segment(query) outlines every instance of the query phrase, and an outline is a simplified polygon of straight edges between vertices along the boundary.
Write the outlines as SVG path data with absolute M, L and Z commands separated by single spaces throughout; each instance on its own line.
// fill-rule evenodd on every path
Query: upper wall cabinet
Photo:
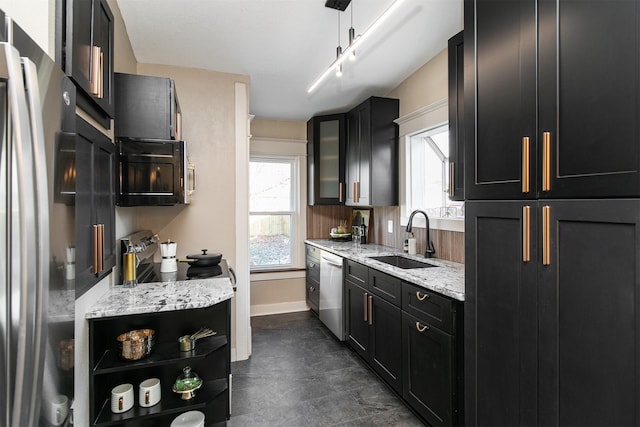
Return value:
M 348 133 L 346 164 L 347 197 L 346 204 L 352 206 L 398 206 L 398 125 L 393 121 L 399 117 L 399 99 L 371 97 L 348 113 L 347 119 Z
M 308 205 L 339 205 L 345 203 L 345 156 L 346 134 L 346 114 L 336 114 L 314 117 L 307 122 L 307 141 L 308 183 Z
M 65 71 L 73 80 L 79 89 L 77 104 L 106 128 L 110 128 L 110 118 L 114 118 L 113 73 L 113 63 L 114 25 L 113 16 L 106 0 L 66 0 L 66 26 L 65 31 L 62 35 L 63 43 L 61 51 L 62 63 Z
M 116 95 L 115 110 L 115 138 L 121 137 L 142 139 L 181 140 L 181 114 L 174 81 L 168 78 L 119 73 L 115 73 L 115 91 Z
M 464 197 L 464 80 L 464 67 L 463 30 L 448 40 L 448 94 L 449 116 L 449 196 L 450 200 L 463 201 Z
M 613 6 L 611 0 L 522 0 L 514 1 L 492 0 L 465 0 L 465 68 L 466 166 L 466 197 L 470 199 L 516 199 L 586 197 L 620 197 L 640 195 L 640 128 L 637 121 L 640 116 L 640 38 L 631 35 L 640 33 L 640 8 L 635 1 L 615 1 Z

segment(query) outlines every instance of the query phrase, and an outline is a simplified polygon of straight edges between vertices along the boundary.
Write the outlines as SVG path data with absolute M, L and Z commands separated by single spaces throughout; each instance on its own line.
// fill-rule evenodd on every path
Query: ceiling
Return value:
M 346 49 L 353 6 L 353 26 L 359 35 L 391 4 L 393 0 L 353 0 L 344 13 L 324 6 L 326 0 L 117 0 L 138 62 L 173 65 L 249 75 L 251 81 L 250 94 L 250 113 L 259 118 L 285 120 L 306 120 L 314 115 L 345 111 L 372 95 L 383 96 L 446 47 L 447 40 L 463 28 L 462 0 L 404 0 L 400 6 L 359 48 L 356 62 L 345 61 L 343 76 L 338 78 L 332 73 L 310 94 L 306 91 L 335 58 L 338 41 L 338 15 L 340 15 L 340 44 Z

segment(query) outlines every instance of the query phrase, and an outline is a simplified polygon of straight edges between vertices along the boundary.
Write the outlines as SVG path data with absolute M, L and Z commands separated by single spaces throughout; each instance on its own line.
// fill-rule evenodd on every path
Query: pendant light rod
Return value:
M 356 37 L 350 45 L 343 51 L 341 55 L 334 60 L 329 66 L 314 82 L 306 92 L 310 93 L 339 65 L 367 38 L 399 7 L 403 0 L 395 0 L 362 34 Z

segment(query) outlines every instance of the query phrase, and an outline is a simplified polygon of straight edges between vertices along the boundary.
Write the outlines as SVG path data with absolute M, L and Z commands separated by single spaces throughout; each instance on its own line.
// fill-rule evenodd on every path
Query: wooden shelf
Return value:
M 175 342 L 163 343 L 158 344 L 152 354 L 146 358 L 135 361 L 127 361 L 120 358 L 118 349 L 107 349 L 97 363 L 93 371 L 93 375 L 100 375 L 157 366 L 174 364 L 178 362 L 192 361 L 206 358 L 210 354 L 226 346 L 228 342 L 226 334 L 197 340 L 195 350 L 188 352 L 183 352 L 179 351 L 177 339 Z
M 147 419 L 194 410 L 203 409 L 220 394 L 225 392 L 228 388 L 227 379 L 219 379 L 207 382 L 196 392 L 196 396 L 190 400 L 182 400 L 179 394 L 171 392 L 170 387 L 164 387 L 162 393 L 162 398 L 160 402 L 152 407 L 146 408 L 141 407 L 136 404 L 130 410 L 123 413 L 116 414 L 111 412 L 110 403 L 110 399 L 106 399 L 103 404 L 93 425 L 98 426 L 107 426 L 130 422 L 143 418 Z

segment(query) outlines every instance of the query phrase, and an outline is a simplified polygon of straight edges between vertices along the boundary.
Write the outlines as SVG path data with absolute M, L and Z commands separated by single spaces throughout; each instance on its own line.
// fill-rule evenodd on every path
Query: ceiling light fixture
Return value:
M 360 35 L 356 37 L 353 41 L 329 66 L 314 82 L 306 92 L 311 93 L 337 66 L 342 64 L 346 58 L 348 56 L 386 20 L 399 6 L 403 0 L 394 0 L 390 6 Z
M 340 44 L 340 11 L 338 11 L 338 28 L 337 26 L 338 34 L 338 45 L 336 51 L 336 60 L 339 59 L 342 54 L 342 48 Z M 342 75 L 342 63 L 338 62 L 335 68 L 336 73 L 336 77 L 341 77 Z
M 353 44 L 354 41 L 356 37 L 355 34 L 355 30 L 353 26 L 353 9 L 355 1 L 352 1 L 350 9 L 351 13 L 351 26 L 348 31 L 349 37 L 349 45 Z M 351 52 L 350 59 L 351 61 L 355 61 L 356 57 L 356 52 L 354 48 Z

